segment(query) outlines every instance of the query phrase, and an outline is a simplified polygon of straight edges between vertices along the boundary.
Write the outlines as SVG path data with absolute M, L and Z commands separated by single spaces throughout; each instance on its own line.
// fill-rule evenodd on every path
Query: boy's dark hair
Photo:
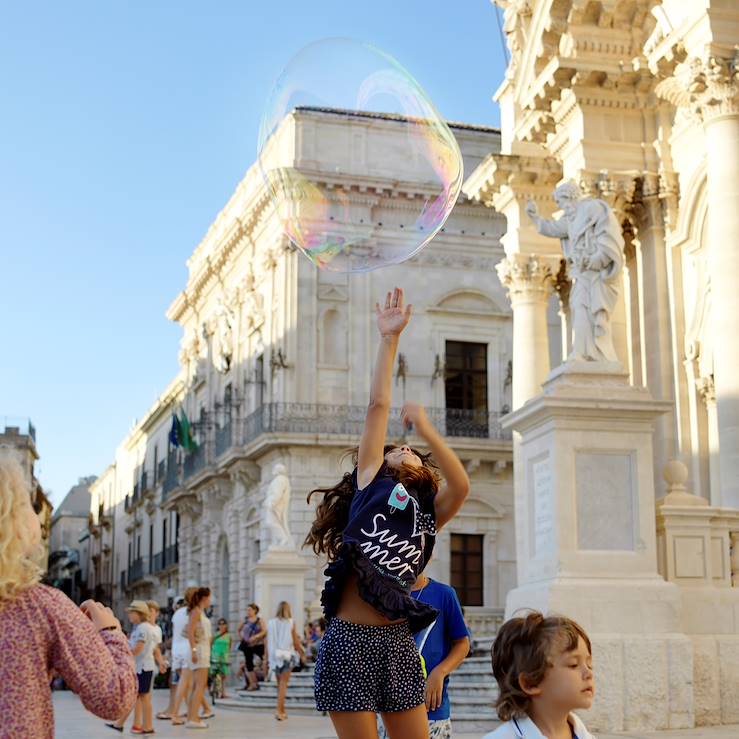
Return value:
M 566 653 L 577 648 L 579 637 L 583 639 L 589 652 L 592 653 L 591 643 L 584 629 L 572 619 L 559 616 L 546 617 L 539 612 L 533 611 L 524 616 L 509 619 L 500 628 L 491 650 L 493 673 L 499 687 L 499 694 L 495 707 L 501 721 L 509 721 L 513 718 L 527 715 L 532 700 L 522 688 L 520 683 L 522 678 L 527 687 L 535 687 L 543 681 L 547 670 L 553 666 L 551 659 L 557 648 Z
M 323 498 L 316 508 L 316 517 L 302 546 L 310 546 L 317 555 L 326 554 L 330 562 L 337 560 L 343 532 L 348 522 L 349 512 L 354 492 L 352 473 L 347 472 L 334 487 L 313 489 L 307 496 L 308 504 L 315 493 L 323 494 Z M 390 469 L 384 461 L 378 474 L 388 474 L 408 488 L 414 489 L 422 500 L 435 495 L 439 487 L 439 476 L 430 454 L 423 454 L 415 449 L 411 450 L 419 457 L 422 463 L 421 468 L 404 465 L 399 469 Z M 356 469 L 358 458 L 358 448 L 347 452 L 344 456 L 352 455 L 352 464 Z M 400 445 L 384 445 L 383 456 Z

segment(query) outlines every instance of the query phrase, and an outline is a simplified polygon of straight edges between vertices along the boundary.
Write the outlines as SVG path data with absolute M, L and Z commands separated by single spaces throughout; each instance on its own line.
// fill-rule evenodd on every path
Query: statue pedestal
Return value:
M 518 584 L 507 596 L 506 618 L 525 608 L 569 616 L 579 622 L 592 637 L 598 690 L 594 708 L 584 714 L 587 725 L 617 731 L 693 727 L 692 690 L 692 648 L 690 640 L 680 632 L 680 595 L 675 585 L 664 581 L 657 568 L 652 437 L 654 420 L 672 404 L 654 400 L 646 389 L 631 387 L 619 363 L 568 362 L 551 372 L 540 394 L 503 419 L 503 426 L 514 430 L 515 512 Z
M 278 604 L 284 600 L 290 604 L 294 621 L 299 634 L 302 635 L 305 616 L 303 607 L 305 598 L 304 587 L 305 577 L 311 566 L 293 549 L 285 549 L 269 548 L 254 567 L 255 601 L 260 608 L 260 615 L 267 621 L 276 615 Z

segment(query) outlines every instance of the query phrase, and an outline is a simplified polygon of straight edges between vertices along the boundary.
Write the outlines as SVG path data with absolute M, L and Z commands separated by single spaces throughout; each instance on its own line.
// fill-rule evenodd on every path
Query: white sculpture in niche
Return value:
M 526 211 L 541 235 L 560 239 L 573 284 L 569 297 L 569 302 L 573 328 L 572 347 L 568 360 L 605 361 L 618 362 L 613 343 L 611 319 L 618 297 L 618 279 L 623 267 L 623 252 L 624 242 L 620 226 L 611 208 L 601 199 L 583 198 L 577 183 L 567 182 L 554 190 L 554 199 L 565 215 L 556 221 L 539 217 L 535 202 L 529 201 Z
M 213 364 L 220 373 L 225 373 L 229 371 L 231 365 L 233 354 L 233 329 L 234 317 L 233 313 L 224 302 L 219 302 L 215 312 L 216 325 L 216 329 L 218 337 L 218 349 L 214 354 Z
M 295 545 L 289 529 L 289 517 L 291 488 L 285 465 L 281 463 L 274 463 L 272 470 L 273 477 L 268 487 L 265 499 L 265 524 L 267 528 L 270 542 L 268 550 L 295 550 Z

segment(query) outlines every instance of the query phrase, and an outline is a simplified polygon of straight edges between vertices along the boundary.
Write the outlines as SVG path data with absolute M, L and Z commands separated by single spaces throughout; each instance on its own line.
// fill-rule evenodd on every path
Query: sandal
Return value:
M 105 726 L 106 726 L 117 731 L 120 733 L 124 732 L 123 731 L 123 727 L 118 726 L 114 723 L 106 723 Z
M 156 718 L 158 719 L 165 720 L 170 720 L 174 717 L 169 713 L 165 712 L 160 712 L 156 714 Z
M 173 726 L 185 725 L 186 721 L 184 719 L 178 718 L 173 718 L 171 722 Z

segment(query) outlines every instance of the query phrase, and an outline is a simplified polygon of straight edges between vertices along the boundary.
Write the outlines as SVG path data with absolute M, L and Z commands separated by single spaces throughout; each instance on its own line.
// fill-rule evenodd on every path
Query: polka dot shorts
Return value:
M 316 706 L 319 711 L 370 712 L 396 712 L 414 708 L 424 703 L 425 681 L 417 648 L 406 622 L 385 626 L 369 626 L 352 623 L 333 617 L 321 643 L 315 670 L 315 690 Z

